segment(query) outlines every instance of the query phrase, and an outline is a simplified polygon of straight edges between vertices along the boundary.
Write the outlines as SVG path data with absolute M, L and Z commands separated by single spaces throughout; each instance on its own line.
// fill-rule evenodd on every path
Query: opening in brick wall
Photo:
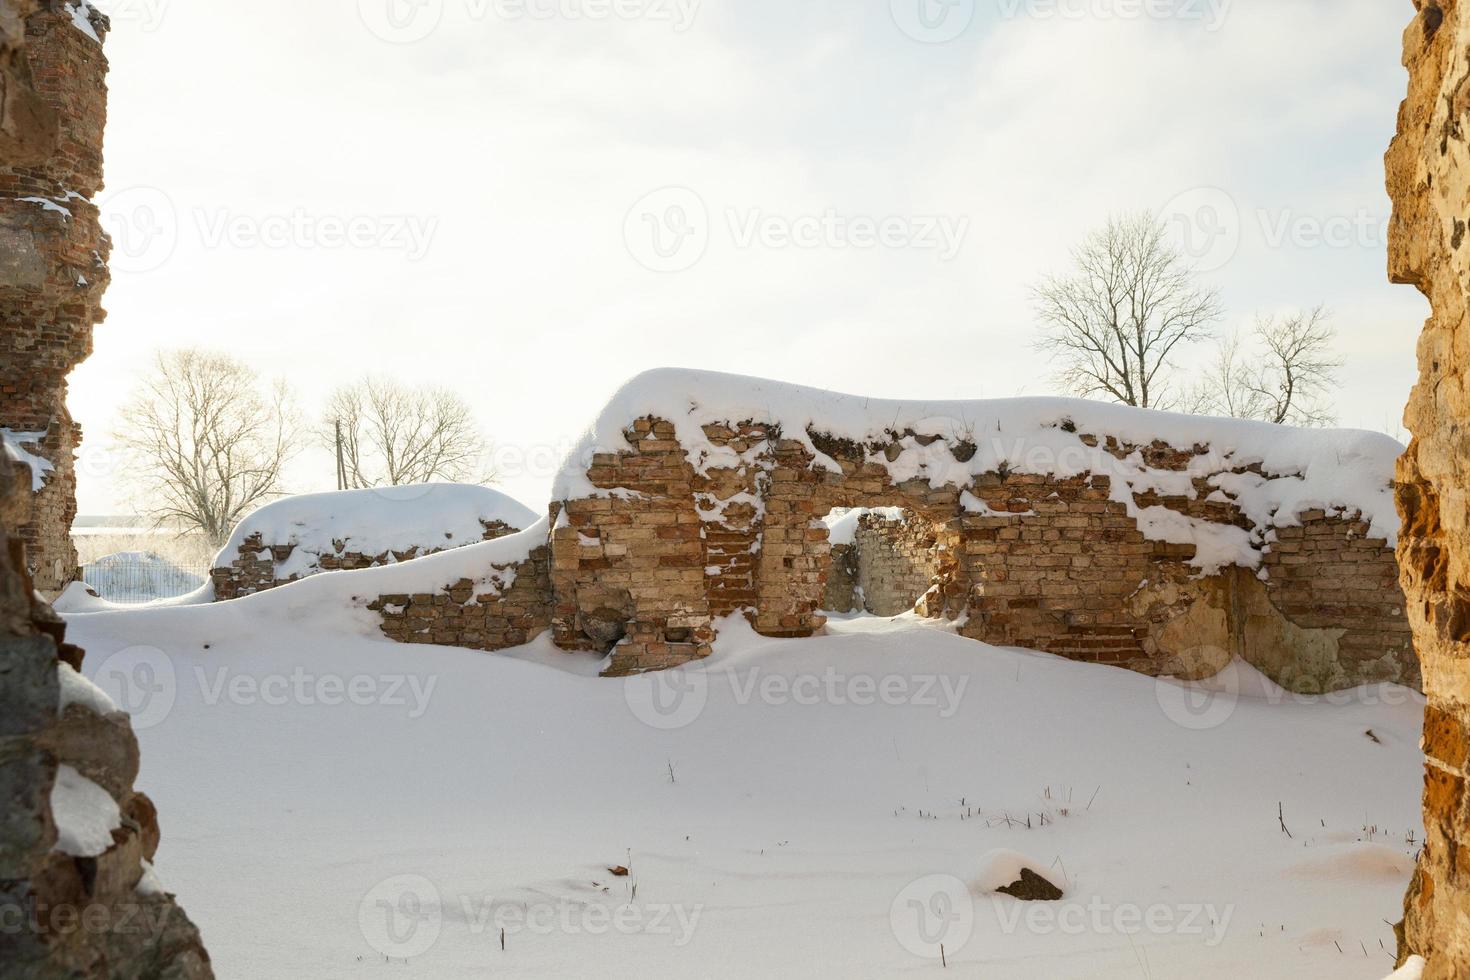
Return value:
M 856 614 L 896 616 L 913 610 L 940 582 L 948 543 L 941 527 L 910 509 L 898 507 L 874 508 L 835 508 L 818 522 L 828 530 L 830 550 L 822 610 L 833 615 Z

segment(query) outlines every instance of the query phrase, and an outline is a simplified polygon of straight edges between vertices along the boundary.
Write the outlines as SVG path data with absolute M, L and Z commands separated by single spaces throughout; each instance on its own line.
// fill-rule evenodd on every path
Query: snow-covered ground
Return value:
M 1421 698 L 1398 687 L 1372 688 L 1315 701 L 1285 695 L 1242 665 L 1209 682 L 1214 693 L 1022 651 L 994 649 L 908 619 L 834 619 L 829 637 L 765 641 L 739 622 L 723 623 L 718 654 L 702 667 L 623 681 L 596 678 L 596 658 L 557 652 L 544 640 L 506 655 L 390 644 L 337 617 L 312 618 L 298 600 L 320 592 L 305 583 L 237 602 L 70 616 L 72 638 L 88 650 L 84 671 L 134 714 L 145 754 L 140 786 L 159 803 L 165 835 L 156 870 L 201 926 L 221 977 L 896 977 L 940 972 L 939 945 L 954 976 L 994 978 L 1372 978 L 1391 972 L 1392 932 L 1417 845 Z M 1062 903 L 1036 906 L 973 891 L 981 880 L 1029 861 L 1067 891 Z

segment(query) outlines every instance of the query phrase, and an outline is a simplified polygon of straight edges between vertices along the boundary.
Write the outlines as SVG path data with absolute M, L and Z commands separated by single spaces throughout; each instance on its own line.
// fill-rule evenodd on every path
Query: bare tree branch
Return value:
M 1181 395 L 1174 393 L 1172 357 L 1180 347 L 1208 337 L 1221 311 L 1217 292 L 1196 285 L 1193 271 L 1166 241 L 1164 225 L 1154 215 L 1145 213 L 1112 218 L 1104 229 L 1093 233 L 1073 253 L 1074 271 L 1068 276 L 1046 278 L 1032 291 L 1043 333 L 1035 346 L 1057 358 L 1059 381 L 1070 390 L 1085 397 L 1098 396 L 1140 407 L 1171 407 Z
M 279 493 L 283 468 L 301 446 L 287 388 L 280 382 L 264 390 L 254 370 L 226 355 L 195 349 L 160 351 L 129 403 L 122 409 L 115 437 L 136 461 L 130 472 L 145 511 L 155 522 L 181 525 L 199 531 L 216 547 L 224 542 L 240 519 L 269 497 Z
M 490 482 L 494 476 L 480 468 L 488 447 L 465 400 L 447 389 L 410 389 L 388 378 L 370 377 L 339 389 L 330 397 L 319 433 L 320 442 L 335 451 L 337 426 L 340 422 L 348 484 L 356 488 L 423 483 L 439 480 L 454 482 Z
M 1238 333 L 1223 342 L 1216 360 L 1208 372 L 1198 398 L 1203 411 L 1282 424 L 1314 426 L 1331 425 L 1335 418 L 1322 401 L 1335 386 L 1342 361 L 1331 354 L 1337 337 L 1329 314 L 1322 306 L 1313 310 L 1284 317 L 1257 317 L 1254 332 L 1255 352 L 1246 351 Z

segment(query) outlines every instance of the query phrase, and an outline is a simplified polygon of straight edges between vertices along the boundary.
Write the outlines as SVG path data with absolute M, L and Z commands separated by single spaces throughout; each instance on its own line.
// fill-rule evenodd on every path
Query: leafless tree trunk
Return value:
M 1111 218 L 1104 229 L 1093 233 L 1073 252 L 1074 273 L 1045 279 L 1033 291 L 1043 334 L 1036 347 L 1058 359 L 1060 380 L 1069 390 L 1086 397 L 1100 396 L 1138 407 L 1170 408 L 1183 392 L 1175 385 L 1173 357 L 1180 347 L 1208 337 L 1221 311 L 1217 292 L 1197 285 L 1191 268 L 1167 242 L 1165 228 L 1156 216 L 1147 213 Z
M 466 402 L 454 392 L 441 388 L 411 389 L 388 378 L 370 377 L 336 390 L 329 400 L 319 438 L 335 452 L 339 424 L 348 487 L 357 488 L 424 483 L 436 480 L 455 482 L 489 482 L 493 475 L 480 469 L 488 447 Z
M 153 367 L 121 414 L 115 438 L 132 458 L 132 475 L 139 491 L 143 510 L 158 523 L 200 531 L 214 547 L 223 544 L 239 520 L 280 489 L 283 467 L 300 447 L 285 383 L 265 385 L 247 365 L 222 354 L 196 349 L 158 352 Z
M 1321 400 L 1334 386 L 1342 361 L 1332 355 L 1336 333 L 1325 308 L 1283 317 L 1258 317 L 1254 331 L 1255 353 L 1247 351 L 1238 333 L 1225 339 L 1197 399 L 1197 407 L 1203 411 L 1282 424 L 1309 426 L 1330 425 L 1335 419 Z

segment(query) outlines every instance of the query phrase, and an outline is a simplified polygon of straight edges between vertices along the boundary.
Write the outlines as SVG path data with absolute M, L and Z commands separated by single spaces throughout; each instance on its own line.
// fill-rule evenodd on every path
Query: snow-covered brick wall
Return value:
M 213 578 L 216 599 L 236 598 L 325 571 L 349 570 L 392 564 L 512 534 L 533 525 L 538 517 L 526 507 L 503 493 L 481 486 L 438 483 L 290 496 L 262 507 L 240 523 L 215 560 Z
M 381 568 L 350 582 L 392 638 L 491 649 L 514 645 L 549 624 L 558 647 L 610 656 L 605 671 L 615 674 L 671 667 L 710 654 L 718 619 L 740 612 L 765 636 L 808 636 L 823 630 L 835 531 L 840 542 L 847 522 L 827 518 L 843 508 L 872 511 L 865 520 L 906 529 L 901 565 L 887 570 L 892 600 L 928 616 L 951 620 L 963 635 L 997 645 L 1028 647 L 1091 662 L 1189 678 L 1212 676 L 1241 654 L 1293 691 L 1326 691 L 1377 681 L 1419 684 L 1392 552 L 1398 526 L 1390 487 L 1397 442 L 1369 432 L 1300 430 L 1247 422 L 1191 417 L 1064 399 L 931 403 L 878 401 L 755 379 L 686 371 L 655 371 L 633 380 L 604 410 L 558 477 L 550 524 L 507 540 L 513 554 L 478 545 L 399 568 L 390 585 Z

